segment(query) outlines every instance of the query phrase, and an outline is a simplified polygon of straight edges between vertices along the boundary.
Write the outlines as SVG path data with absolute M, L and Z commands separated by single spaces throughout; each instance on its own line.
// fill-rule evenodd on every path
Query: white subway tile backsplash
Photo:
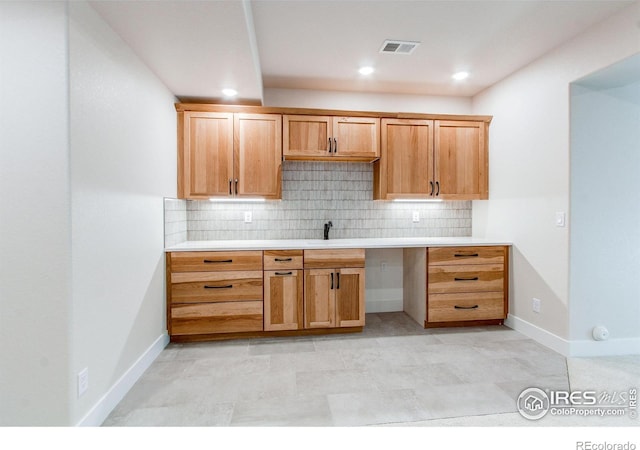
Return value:
M 300 162 L 284 161 L 283 166 L 283 185 L 282 200 L 262 203 L 218 203 L 206 201 L 191 201 L 175 199 L 165 199 L 165 246 L 175 245 L 187 240 L 272 239 L 321 239 L 323 235 L 323 224 L 329 220 L 334 223 L 330 233 L 331 238 L 418 237 L 459 237 L 471 235 L 471 201 L 463 201 L 431 203 L 401 203 L 373 201 L 373 165 L 364 163 Z M 244 223 L 244 211 L 252 211 L 252 223 Z M 420 218 L 418 224 L 412 221 L 413 211 L 418 211 Z

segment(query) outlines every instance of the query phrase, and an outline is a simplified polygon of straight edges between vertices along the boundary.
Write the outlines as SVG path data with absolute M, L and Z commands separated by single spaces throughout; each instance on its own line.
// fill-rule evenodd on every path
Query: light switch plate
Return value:
M 556 212 L 556 226 L 559 227 L 565 227 L 566 225 L 566 213 L 564 212 Z

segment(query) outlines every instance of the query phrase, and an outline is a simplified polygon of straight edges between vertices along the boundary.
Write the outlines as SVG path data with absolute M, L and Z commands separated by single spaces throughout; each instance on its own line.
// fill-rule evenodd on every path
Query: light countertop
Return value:
M 199 241 L 188 241 L 166 248 L 164 252 L 201 251 L 234 250 L 277 250 L 294 249 L 359 248 L 372 249 L 395 248 L 428 247 L 455 246 L 476 246 L 511 245 L 510 241 L 492 240 L 469 237 L 439 237 L 435 238 L 374 238 L 352 239 L 331 239 L 327 240 L 315 239 L 269 240 L 221 240 Z

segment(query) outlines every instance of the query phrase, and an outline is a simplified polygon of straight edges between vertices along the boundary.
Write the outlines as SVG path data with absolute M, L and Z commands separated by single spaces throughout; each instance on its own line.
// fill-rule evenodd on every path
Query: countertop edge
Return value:
M 494 240 L 466 237 L 462 238 L 378 238 L 356 239 L 312 240 L 301 239 L 287 240 L 252 240 L 188 241 L 169 247 L 165 247 L 164 252 L 213 251 L 271 250 L 330 249 L 362 248 L 367 249 L 385 249 L 456 246 L 512 246 L 511 242 L 500 240 Z

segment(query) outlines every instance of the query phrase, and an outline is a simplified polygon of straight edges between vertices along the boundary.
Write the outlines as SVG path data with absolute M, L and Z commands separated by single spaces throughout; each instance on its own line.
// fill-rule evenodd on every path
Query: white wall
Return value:
M 68 111 L 67 88 L 66 5 L 59 2 L 0 2 L 0 188 L 3 193 L 0 208 L 0 426 L 43 425 L 68 425 L 70 412 L 68 367 L 70 361 L 69 324 L 71 277 L 68 160 Z
M 303 90 L 266 88 L 264 92 L 264 106 L 351 110 L 364 111 L 399 112 L 446 114 L 469 114 L 471 110 L 471 98 L 467 97 L 390 94 L 331 91 Z
M 86 2 L 71 2 L 69 34 L 70 48 L 70 119 L 73 275 L 73 320 L 71 330 L 73 353 L 71 364 L 71 377 L 85 367 L 89 367 L 90 385 L 88 392 L 80 399 L 72 395 L 72 423 L 79 423 L 96 404 L 99 411 L 92 411 L 93 416 L 83 422 L 90 424 L 106 411 L 101 399 L 154 343 L 162 342 L 166 337 L 164 288 L 163 222 L 163 196 L 176 196 L 176 116 L 173 96 Z
M 574 84 L 571 90 L 571 210 L 572 219 L 570 254 L 570 336 L 579 346 L 576 352 L 587 354 L 627 353 L 640 352 L 640 176 L 640 70 L 636 76 L 639 81 L 625 86 L 606 89 L 595 89 Z M 606 325 L 610 334 L 609 342 L 594 342 L 591 334 L 593 326 Z
M 569 229 L 555 227 L 555 212 L 569 210 L 569 84 L 578 78 L 628 56 L 640 50 L 640 30 L 637 25 L 640 15 L 639 1 L 604 22 L 565 44 L 473 98 L 472 113 L 493 115 L 490 134 L 490 200 L 473 202 L 473 234 L 478 237 L 509 239 L 514 243 L 512 267 L 513 278 L 510 307 L 511 323 L 541 338 L 546 338 L 561 351 L 568 352 L 569 324 L 568 305 Z M 531 305 L 533 296 L 542 300 L 541 314 L 533 313 Z

